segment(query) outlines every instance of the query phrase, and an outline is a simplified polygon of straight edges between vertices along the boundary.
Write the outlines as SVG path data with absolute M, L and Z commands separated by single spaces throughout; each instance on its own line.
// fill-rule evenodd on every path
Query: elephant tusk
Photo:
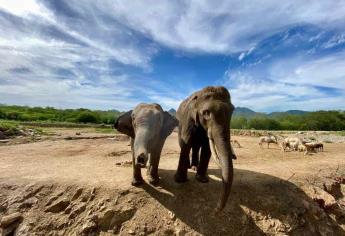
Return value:
M 217 149 L 214 143 L 213 139 L 209 138 L 210 142 L 210 145 L 212 156 L 216 164 L 220 167 L 221 167 L 220 162 L 220 160 L 218 154 Z

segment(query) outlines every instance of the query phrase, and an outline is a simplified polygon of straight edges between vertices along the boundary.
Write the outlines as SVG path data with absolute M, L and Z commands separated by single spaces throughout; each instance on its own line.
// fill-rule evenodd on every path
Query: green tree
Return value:
M 96 114 L 89 111 L 82 111 L 77 117 L 77 122 L 84 123 L 99 123 L 100 121 L 100 117 Z
M 245 117 L 234 117 L 236 118 L 232 118 L 231 123 L 231 128 L 238 129 L 246 129 L 248 127 L 247 120 Z

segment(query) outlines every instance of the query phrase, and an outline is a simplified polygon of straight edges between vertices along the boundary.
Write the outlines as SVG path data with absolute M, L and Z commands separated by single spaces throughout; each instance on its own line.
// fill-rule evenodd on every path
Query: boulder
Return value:
M 14 223 L 21 222 L 23 219 L 23 217 L 21 213 L 17 212 L 10 214 L 2 217 L 0 222 L 0 226 L 1 228 L 5 228 Z
M 120 210 L 116 210 L 110 209 L 103 213 L 99 218 L 99 225 L 102 230 L 106 231 L 110 229 L 117 228 L 124 222 L 130 219 L 134 214 L 136 210 L 136 209 L 131 207 L 127 207 Z
M 98 217 L 95 215 L 92 216 L 87 219 L 86 218 L 86 223 L 82 226 L 81 231 L 81 235 L 89 235 L 98 228 Z
M 59 200 L 53 203 L 44 210 L 47 212 L 57 213 L 63 211 L 69 206 L 70 202 L 68 199 L 62 199 L 60 200 Z
M 71 214 L 69 216 L 70 219 L 73 219 L 74 218 L 78 215 L 84 211 L 85 211 L 86 207 L 86 204 L 82 204 L 78 206 L 71 212 Z
M 73 201 L 79 198 L 83 191 L 83 188 L 81 188 L 77 189 L 77 190 L 72 197 L 72 201 Z
M 35 197 L 31 197 L 33 198 L 30 198 L 25 201 L 19 205 L 20 210 L 21 209 L 26 208 L 30 208 L 34 205 L 38 203 L 38 199 Z
M 307 190 L 306 188 L 306 192 L 310 197 L 312 200 L 318 204 L 320 208 L 327 210 L 330 209 L 336 205 L 337 205 L 337 203 L 334 197 L 330 194 L 324 190 L 318 187 L 314 186 L 308 186 Z

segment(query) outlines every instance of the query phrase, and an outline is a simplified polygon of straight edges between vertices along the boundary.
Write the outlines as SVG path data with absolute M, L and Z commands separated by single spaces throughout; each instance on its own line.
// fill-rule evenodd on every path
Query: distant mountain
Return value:
M 281 112 L 273 112 L 268 114 L 268 116 L 273 117 L 288 115 L 303 115 L 309 112 L 305 111 L 299 110 L 287 110 L 289 111 Z
M 234 118 L 235 117 L 238 116 L 236 117 L 241 117 L 250 118 L 259 116 L 263 116 L 266 114 L 262 113 L 256 112 L 248 108 L 244 107 L 236 107 L 233 113 Z
M 283 112 L 278 112 L 264 113 L 256 112 L 248 108 L 244 107 L 236 107 L 234 113 L 233 112 L 233 117 L 243 117 L 247 118 L 260 117 L 276 117 L 288 115 L 302 115 L 308 113 L 307 111 L 297 110 L 290 110 Z
M 287 111 L 286 112 L 286 113 L 294 115 L 302 115 L 310 112 L 306 111 L 298 110 L 289 110 Z
M 168 113 L 169 113 L 174 116 L 176 116 L 176 110 L 172 108 L 169 110 L 168 109 Z
M 110 109 L 112 110 L 108 110 L 108 112 L 121 113 L 121 111 L 114 109 Z

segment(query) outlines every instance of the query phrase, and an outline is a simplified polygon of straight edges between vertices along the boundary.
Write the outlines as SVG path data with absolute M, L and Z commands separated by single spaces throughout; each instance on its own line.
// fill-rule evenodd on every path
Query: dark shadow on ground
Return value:
M 209 169 L 209 175 L 217 178 L 210 178 L 210 182 L 205 184 L 197 182 L 194 178 L 194 173 L 189 172 L 188 176 L 189 181 L 182 184 L 175 183 L 172 179 L 176 171 L 160 169 L 159 171 L 161 178 L 160 187 L 154 187 L 148 184 L 144 184 L 142 188 L 166 208 L 171 211 L 182 221 L 198 232 L 204 235 L 263 235 L 268 234 L 273 235 L 279 233 L 293 235 L 319 235 L 318 231 L 329 232 L 329 235 L 345 235 L 345 233 L 329 216 L 324 216 L 318 219 L 313 216 L 305 207 L 305 202 L 316 205 L 299 187 L 288 181 L 269 175 L 251 171 L 239 169 L 235 169 L 234 174 L 234 182 L 230 198 L 227 205 L 222 214 L 218 215 L 214 215 L 214 209 L 217 203 L 220 192 L 220 180 L 215 180 L 220 177 L 220 169 Z

